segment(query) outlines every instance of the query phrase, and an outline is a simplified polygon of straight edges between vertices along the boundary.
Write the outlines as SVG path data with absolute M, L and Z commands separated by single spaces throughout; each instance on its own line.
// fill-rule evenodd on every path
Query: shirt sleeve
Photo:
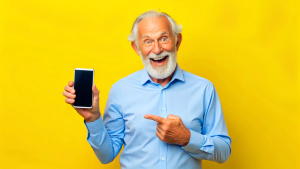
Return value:
M 105 110 L 103 117 L 104 121 L 101 117 L 95 121 L 90 123 L 85 122 L 88 132 L 87 140 L 93 149 L 96 155 L 100 162 L 104 164 L 109 163 L 117 156 L 121 149 L 124 142 L 124 122 L 123 118 L 121 114 L 118 110 L 115 104 L 115 97 L 114 92 L 112 86 L 107 102 Z
M 206 109 L 204 114 L 203 127 L 202 133 L 200 133 L 190 130 L 191 134 L 190 141 L 183 149 L 189 153 L 189 154 L 195 158 L 200 159 L 215 161 L 220 163 L 224 163 L 229 157 L 231 153 L 231 139 L 228 135 L 227 129 L 220 102 L 219 98 L 215 89 L 213 85 L 209 84 L 206 89 L 205 100 L 205 105 Z

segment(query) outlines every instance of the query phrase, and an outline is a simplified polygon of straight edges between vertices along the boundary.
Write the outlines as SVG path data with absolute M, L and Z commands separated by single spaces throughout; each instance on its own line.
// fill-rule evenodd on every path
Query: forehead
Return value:
M 146 36 L 144 35 L 150 36 L 154 34 L 158 34 L 164 32 L 171 34 L 172 32 L 171 25 L 169 21 L 166 17 L 162 16 L 158 17 L 150 17 L 142 19 L 137 26 L 138 34 L 139 37 Z

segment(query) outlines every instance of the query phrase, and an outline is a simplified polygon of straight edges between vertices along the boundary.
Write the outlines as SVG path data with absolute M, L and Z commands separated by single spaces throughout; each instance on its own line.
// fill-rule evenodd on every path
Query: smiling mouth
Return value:
M 168 58 L 168 55 L 162 58 L 156 59 L 151 58 L 152 61 L 156 63 L 160 63 L 164 61 Z

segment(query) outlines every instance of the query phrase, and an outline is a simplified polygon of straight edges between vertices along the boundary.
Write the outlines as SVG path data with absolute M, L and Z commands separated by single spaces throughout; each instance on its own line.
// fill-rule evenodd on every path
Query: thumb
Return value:
M 93 84 L 92 89 L 94 95 L 98 96 L 99 94 L 100 93 L 95 84 Z
M 169 114 L 167 117 L 167 119 L 174 119 L 174 120 L 179 118 L 179 117 L 175 115 Z
M 94 83 L 92 87 L 93 95 L 94 99 L 93 100 L 93 107 L 98 105 L 99 103 L 99 91 Z

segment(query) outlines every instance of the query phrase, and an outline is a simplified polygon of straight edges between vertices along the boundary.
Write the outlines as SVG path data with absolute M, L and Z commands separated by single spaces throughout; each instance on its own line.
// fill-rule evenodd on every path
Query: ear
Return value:
M 136 45 L 135 41 L 132 41 L 131 44 L 132 48 L 133 48 L 137 55 L 140 55 L 137 45 Z
M 176 44 L 177 52 L 179 48 L 182 40 L 182 35 L 180 32 L 177 36 L 177 42 Z

